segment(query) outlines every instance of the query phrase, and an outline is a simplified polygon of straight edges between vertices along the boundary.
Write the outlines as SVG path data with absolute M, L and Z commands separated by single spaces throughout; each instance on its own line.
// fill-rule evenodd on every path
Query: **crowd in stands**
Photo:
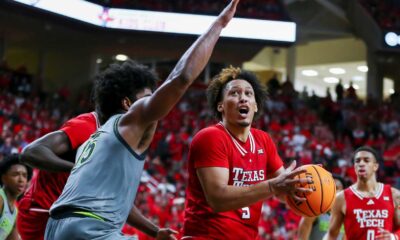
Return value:
M 256 126 L 268 132 L 276 142 L 280 155 L 286 163 L 296 158 L 300 164 L 319 163 L 329 170 L 342 176 L 350 183 L 356 179 L 352 166 L 352 153 L 356 147 L 366 144 L 372 146 L 382 154 L 379 176 L 381 181 L 395 185 L 399 188 L 400 171 L 399 104 L 396 96 L 383 102 L 371 101 L 364 102 L 359 99 L 354 89 L 344 89 L 343 95 L 334 100 L 329 94 L 325 97 L 319 97 L 314 94 L 310 96 L 305 92 L 299 93 L 295 91 L 290 81 L 280 83 L 276 78 L 268 81 L 269 97 L 265 109 L 265 114 L 255 122 Z M 160 122 L 146 161 L 145 172 L 141 179 L 142 183 L 135 203 L 144 214 L 160 225 L 180 229 L 182 225 L 185 196 L 185 183 L 187 179 L 186 166 L 186 156 L 191 139 L 198 130 L 215 122 L 208 109 L 203 85 L 199 82 L 195 87 L 191 88 L 181 101 L 167 117 Z M 20 152 L 28 143 L 41 136 L 56 129 L 67 119 L 79 113 L 70 109 L 78 109 L 63 101 L 66 90 L 51 94 L 38 94 L 32 90 L 32 76 L 21 70 L 11 70 L 3 66 L 0 70 L 0 160 L 7 155 Z M 259 227 L 261 239 L 296 239 L 295 235 L 300 218 L 291 211 L 282 203 L 273 198 L 264 202 L 262 217 Z M 149 238 L 127 225 L 124 229 L 125 234 L 138 234 L 141 240 Z M 80 107 L 82 112 L 90 110 Z
M 187 13 L 213 15 L 217 15 L 220 11 L 226 5 L 226 1 L 202 0 L 204 1 L 188 0 L 178 0 L 174 1 L 154 0 L 139 1 L 137 0 L 133 1 L 129 0 L 90 0 L 90 1 L 107 7 L 124 8 L 157 11 Z M 246 0 L 241 3 L 241 7 L 238 9 L 237 16 L 240 17 L 275 20 L 287 20 L 289 19 L 285 9 L 280 0 Z
M 17 69 L 10 69 L 5 62 L 0 63 L 0 157 L 0 161 L 6 155 L 20 152 L 23 147 L 34 140 L 56 129 L 69 118 L 87 110 L 89 105 L 87 99 L 81 99 L 76 106 L 72 107 L 69 97 L 69 91 L 63 86 L 58 92 L 52 93 L 46 93 L 40 90 L 37 85 L 33 84 L 34 77 L 27 72 L 26 68 L 22 66 Z
M 400 31 L 400 1 L 396 0 L 359 0 L 361 3 L 367 10 L 371 15 L 377 22 L 380 27 L 386 30 L 394 30 Z

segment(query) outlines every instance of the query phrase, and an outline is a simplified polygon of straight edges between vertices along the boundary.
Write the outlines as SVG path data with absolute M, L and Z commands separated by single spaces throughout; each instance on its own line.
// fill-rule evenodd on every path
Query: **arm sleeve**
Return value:
M 72 149 L 76 149 L 89 138 L 92 133 L 96 131 L 97 127 L 96 126 L 96 120 L 92 117 L 86 116 L 88 117 L 79 117 L 68 120 L 61 128 L 60 130 L 66 133 L 70 141 Z
M 266 148 L 264 149 L 267 149 L 267 175 L 272 174 L 277 171 L 277 170 L 283 166 L 283 162 L 279 155 L 278 154 L 276 146 L 274 142 L 270 136 L 266 133 L 265 132 Z
M 225 137 L 218 130 L 208 129 L 207 130 L 199 133 L 193 140 L 191 144 L 190 153 L 190 157 L 194 164 L 194 168 L 211 167 L 220 167 L 229 168 L 229 165 L 227 153 L 227 148 L 225 144 Z

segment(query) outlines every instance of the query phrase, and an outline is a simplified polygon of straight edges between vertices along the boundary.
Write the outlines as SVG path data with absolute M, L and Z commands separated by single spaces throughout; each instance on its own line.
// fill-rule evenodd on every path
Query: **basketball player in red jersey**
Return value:
M 275 195 L 290 194 L 300 201 L 306 200 L 297 196 L 295 192 L 307 193 L 311 190 L 295 187 L 296 182 L 307 183 L 306 179 L 293 179 L 291 178 L 305 171 L 295 169 L 296 162 L 292 163 L 289 168 L 285 170 L 274 143 L 269 135 L 262 131 L 250 127 L 254 117 L 260 115 L 265 99 L 265 92 L 254 75 L 239 68 L 230 67 L 222 70 L 213 80 L 207 90 L 207 97 L 212 110 L 221 121 L 217 124 L 206 128 L 198 132 L 191 143 L 188 164 L 189 177 L 182 239 L 256 239 L 258 235 L 258 224 L 261 212 L 262 200 Z
M 324 239 L 336 239 L 340 230 L 340 226 L 344 223 L 346 238 L 350 240 L 356 239 L 359 240 L 372 240 L 377 239 L 396 240 L 400 239 L 400 232 L 398 229 L 400 226 L 400 191 L 377 181 L 376 177 L 376 173 L 378 169 L 378 156 L 375 150 L 369 147 L 364 146 L 357 149 L 354 156 L 354 166 L 357 176 L 357 182 L 353 185 L 337 194 L 336 199 L 331 211 L 331 216 L 329 229 L 327 234 Z

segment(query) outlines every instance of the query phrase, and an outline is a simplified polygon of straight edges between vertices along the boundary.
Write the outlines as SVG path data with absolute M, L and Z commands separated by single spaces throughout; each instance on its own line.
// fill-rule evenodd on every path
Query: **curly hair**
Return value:
M 94 84 L 93 97 L 95 104 L 97 113 L 100 115 L 100 119 L 105 121 L 110 117 L 116 113 L 123 112 L 123 108 L 121 102 L 127 96 L 132 102 L 136 101 L 136 94 L 145 89 L 145 88 L 149 88 L 154 92 L 158 78 L 156 74 L 146 66 L 135 62 L 131 60 L 129 60 L 119 64 L 112 64 L 105 70 L 96 76 Z
M 210 106 L 214 116 L 219 120 L 222 120 L 222 115 L 217 109 L 218 103 L 222 100 L 223 96 L 223 92 L 226 86 L 230 81 L 240 79 L 249 82 L 253 89 L 254 90 L 255 98 L 257 104 L 258 110 L 255 114 L 255 120 L 262 114 L 264 107 L 264 102 L 267 96 L 265 88 L 261 85 L 256 76 L 252 73 L 248 71 L 243 70 L 240 68 L 236 68 L 230 65 L 230 67 L 222 69 L 220 73 L 213 78 L 209 85 L 207 89 L 207 99 L 209 106 Z
M 25 167 L 27 171 L 27 178 L 28 182 L 31 178 L 32 174 L 32 169 L 26 165 L 22 163 L 20 163 L 18 154 L 13 154 L 6 156 L 0 163 L 0 175 L 1 176 L 5 175 L 10 169 L 13 165 L 21 165 Z M 3 183 L 0 177 L 0 185 L 3 185 Z

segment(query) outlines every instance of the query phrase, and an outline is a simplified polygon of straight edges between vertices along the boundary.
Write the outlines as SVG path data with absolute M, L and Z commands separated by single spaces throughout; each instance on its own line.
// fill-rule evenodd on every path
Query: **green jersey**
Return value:
M 1 213 L 0 222 L 0 240 L 2 240 L 6 239 L 13 229 L 16 219 L 17 214 L 17 210 L 16 206 L 12 212 L 8 203 L 8 200 L 3 188 L 0 188 L 0 196 L 2 197 L 3 201 L 3 209 Z

